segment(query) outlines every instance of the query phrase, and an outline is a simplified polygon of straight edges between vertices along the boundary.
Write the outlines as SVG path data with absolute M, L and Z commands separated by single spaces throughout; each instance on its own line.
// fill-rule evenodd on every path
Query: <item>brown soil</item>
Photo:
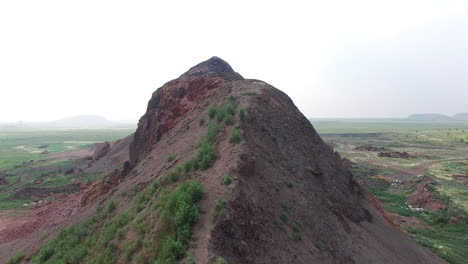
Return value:
M 452 177 L 459 182 L 460 182 L 466 186 L 468 186 L 468 174 L 462 174 L 458 175 L 453 175 Z
M 436 199 L 431 191 L 429 186 L 436 183 L 431 180 L 427 178 L 417 185 L 416 191 L 411 194 L 408 199 L 409 204 L 414 207 L 427 209 L 432 211 L 436 211 L 445 208 L 445 204 L 441 201 Z
M 28 259 L 42 243 L 34 231 L 55 224 L 50 237 L 63 225 L 78 222 L 95 212 L 97 204 L 112 199 L 118 204 L 117 214 L 129 207 L 132 200 L 122 194 L 138 186 L 140 190 L 155 180 L 159 180 L 173 167 L 193 157 L 197 151 L 197 143 L 207 131 L 207 124 L 199 125 L 200 116 L 207 117 L 207 110 L 210 105 L 221 105 L 229 94 L 234 96 L 237 107 L 247 109 L 246 119 L 240 122 L 237 115 L 233 126 L 223 126 L 216 139 L 215 145 L 218 158 L 214 165 L 195 179 L 202 184 L 206 194 L 201 204 L 201 216 L 194 230 L 196 243 L 193 251 L 198 263 L 206 263 L 210 254 L 223 257 L 230 263 L 254 264 L 282 263 L 446 263 L 429 251 L 417 245 L 404 234 L 398 230 L 392 220 L 372 198 L 356 183 L 348 169 L 343 166 L 342 158 L 322 141 L 310 123 L 299 111 L 287 95 L 262 81 L 244 79 L 219 58 L 214 58 L 193 68 L 178 79 L 168 82 L 154 93 L 148 105 L 147 113 L 141 118 L 130 149 L 130 163 L 105 177 L 102 181 L 83 191 L 27 213 L 31 223 L 15 224 L 10 220 L 8 232 L 0 232 L 0 263 L 23 247 Z M 216 223 L 210 221 L 209 213 L 216 199 L 223 197 L 229 202 L 225 216 Z M 240 128 L 243 140 L 236 144 L 229 143 L 229 136 L 233 127 Z M 221 176 L 230 173 L 234 182 L 227 186 L 221 184 Z M 298 242 L 293 239 L 293 225 L 297 225 L 301 238 Z M 177 153 L 177 159 L 167 163 L 167 155 Z M 287 216 L 287 220 L 275 222 L 282 214 Z M 242 94 L 256 92 L 252 97 Z

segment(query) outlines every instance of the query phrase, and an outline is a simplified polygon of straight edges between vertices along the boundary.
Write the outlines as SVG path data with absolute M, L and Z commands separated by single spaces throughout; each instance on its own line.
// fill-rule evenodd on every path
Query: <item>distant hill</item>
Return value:
M 459 113 L 455 115 L 454 116 L 453 118 L 458 121 L 468 121 L 468 112 L 463 112 L 465 113 Z
M 114 123 L 110 121 L 104 117 L 95 115 L 83 115 L 79 116 L 76 116 L 64 118 L 50 123 L 50 125 L 64 127 L 87 127 L 92 126 L 90 127 L 101 126 L 109 126 L 113 124 Z
M 441 114 L 437 114 L 430 113 L 426 114 L 414 114 L 409 116 L 408 119 L 416 121 L 454 121 L 455 119 L 449 116 Z
M 40 128 L 61 128 L 69 129 L 67 128 L 78 129 L 98 128 L 113 127 L 128 127 L 132 126 L 136 127 L 138 122 L 135 120 L 117 120 L 119 121 L 109 120 L 103 116 L 93 115 L 81 115 L 77 116 L 68 117 L 54 121 L 46 122 L 27 122 L 5 123 L 0 123 L 0 129 L 17 129 Z

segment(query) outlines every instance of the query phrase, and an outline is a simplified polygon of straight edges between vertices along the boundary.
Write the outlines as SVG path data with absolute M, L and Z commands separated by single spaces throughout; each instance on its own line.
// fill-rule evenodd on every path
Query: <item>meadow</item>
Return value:
M 100 173 L 86 173 L 78 177 L 67 174 L 66 170 L 74 164 L 75 160 L 69 157 L 62 158 L 58 157 L 52 158 L 55 153 L 73 150 L 88 149 L 96 143 L 107 141 L 114 141 L 127 136 L 133 132 L 134 128 L 125 127 L 121 128 L 91 129 L 58 129 L 54 130 L 36 129 L 6 129 L 0 130 L 0 176 L 6 180 L 7 184 L 0 184 L 0 210 L 20 207 L 35 200 L 24 196 L 21 191 L 28 187 L 33 187 L 37 193 L 57 193 L 65 191 L 59 188 L 75 181 L 85 182 L 97 179 L 104 175 Z M 67 188 L 66 192 L 77 191 L 72 188 Z

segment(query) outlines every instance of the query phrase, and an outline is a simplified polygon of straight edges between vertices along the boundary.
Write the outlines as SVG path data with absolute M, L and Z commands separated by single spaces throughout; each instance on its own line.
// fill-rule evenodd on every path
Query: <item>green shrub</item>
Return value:
M 288 217 L 287 213 L 283 212 L 280 214 L 280 218 L 284 223 L 288 222 L 289 217 Z
M 216 200 L 214 206 L 211 211 L 211 219 L 213 223 L 217 222 L 219 220 L 223 217 L 224 217 L 225 211 L 227 208 L 227 202 L 224 198 L 220 198 Z
M 293 188 L 294 186 L 292 182 L 287 182 L 287 187 L 289 188 Z
M 241 141 L 241 137 L 240 133 L 238 129 L 234 128 L 235 129 L 232 129 L 230 137 L 230 142 L 232 143 L 236 143 Z
M 168 163 L 169 162 L 173 161 L 176 157 L 176 154 L 174 153 L 170 154 L 169 154 L 167 158 Z
M 216 263 L 219 264 L 228 264 L 228 263 L 224 258 L 220 257 L 218 257 Z
M 205 120 L 202 116 L 199 120 L 199 124 L 200 126 L 204 124 L 205 122 Z
M 18 264 L 23 260 L 25 256 L 24 251 L 21 251 L 19 252 L 14 256 L 10 258 L 7 262 L 7 264 Z
M 209 118 L 212 119 L 216 116 L 217 112 L 217 108 L 215 106 L 211 106 L 210 108 L 209 106 L 208 112 Z
M 242 121 L 244 121 L 246 113 L 245 109 L 240 109 L 239 112 L 239 119 Z
M 226 120 L 228 118 L 232 118 L 235 114 L 235 104 L 232 102 L 234 101 L 229 101 L 223 105 L 219 108 L 217 109 L 216 118 L 217 122 L 221 122 Z
M 302 237 L 300 233 L 295 232 L 292 236 L 292 240 L 297 241 L 303 240 L 302 239 Z
M 164 239 L 162 244 L 157 253 L 156 263 L 175 263 L 183 257 L 185 253 L 185 247 L 192 235 L 192 228 L 198 219 L 199 211 L 198 202 L 203 198 L 203 190 L 200 184 L 195 182 L 188 182 L 181 185 L 178 190 L 168 195 L 162 202 L 161 223 L 161 230 Z
M 116 206 L 114 200 L 112 200 L 108 203 L 107 208 L 108 209 L 106 209 L 108 213 L 109 213 L 113 212 L 116 208 Z
M 229 115 L 227 115 L 224 119 L 225 126 L 226 125 L 232 125 L 233 123 L 233 116 Z
M 230 185 L 228 184 L 232 183 L 232 178 L 229 174 L 225 174 L 222 179 L 222 184 L 226 185 Z
M 251 92 L 245 92 L 241 94 L 243 95 L 252 96 L 253 95 L 257 95 L 257 92 L 253 91 L 249 91 Z
M 293 231 L 298 233 L 299 231 L 300 233 L 300 225 L 298 223 L 294 223 L 291 227 Z
M 319 240 L 315 243 L 315 247 L 322 251 L 326 249 L 326 245 L 324 241 L 323 240 Z

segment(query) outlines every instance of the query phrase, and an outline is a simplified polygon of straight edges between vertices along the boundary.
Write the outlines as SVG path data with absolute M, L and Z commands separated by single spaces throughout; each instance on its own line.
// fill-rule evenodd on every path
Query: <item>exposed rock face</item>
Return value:
M 110 148 L 110 145 L 107 141 L 103 143 L 99 143 L 95 144 L 95 150 L 92 156 L 92 160 L 94 161 L 98 160 L 103 157 L 107 154 Z
M 377 155 L 380 157 L 395 158 L 401 158 L 406 159 L 410 158 L 410 155 L 406 152 L 381 152 Z
M 242 76 L 232 70 L 232 68 L 226 62 L 219 58 L 215 57 L 201 63 L 193 67 L 178 79 L 169 82 L 154 92 L 148 104 L 146 113 L 140 118 L 138 126 L 134 136 L 134 140 L 130 147 L 130 161 L 132 165 L 135 165 L 143 154 L 151 151 L 154 145 L 161 139 L 162 135 L 171 130 L 180 119 L 196 106 L 196 105 L 209 91 L 225 85 L 234 80 L 243 80 Z

